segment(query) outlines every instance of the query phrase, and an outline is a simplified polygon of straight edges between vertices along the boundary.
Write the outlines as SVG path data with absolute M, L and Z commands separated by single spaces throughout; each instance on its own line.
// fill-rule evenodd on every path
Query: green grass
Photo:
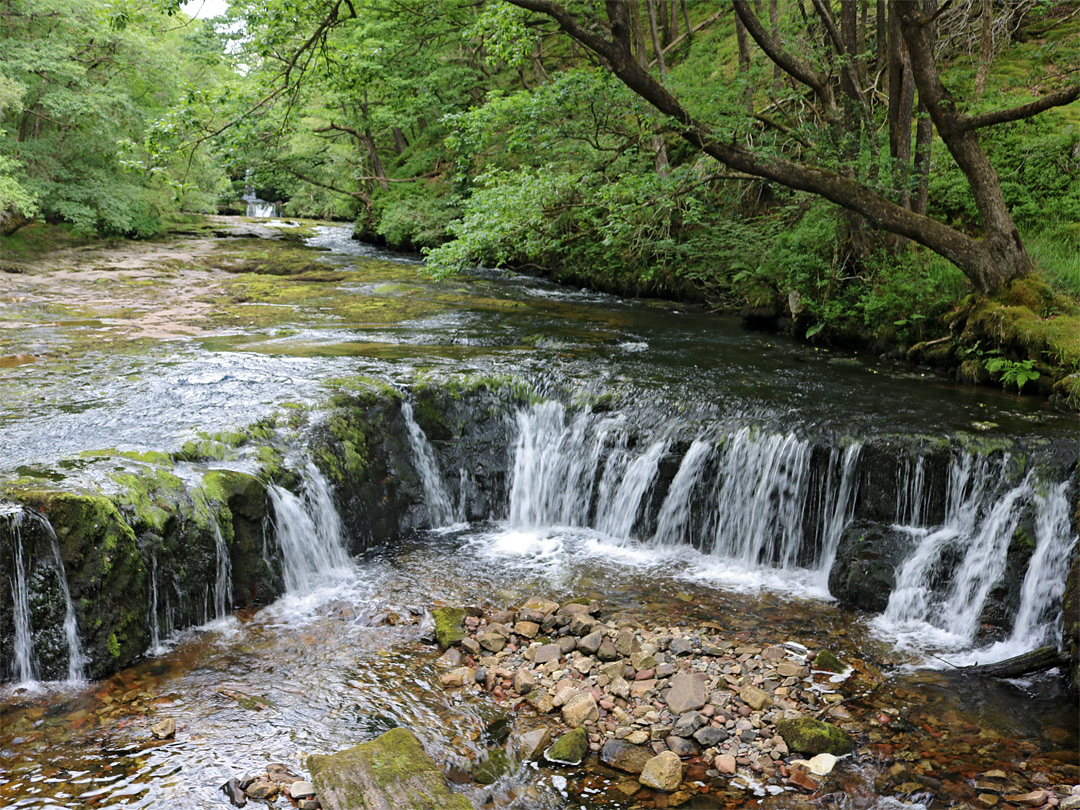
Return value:
M 1024 240 L 1031 259 L 1052 288 L 1057 292 L 1080 300 L 1080 223 L 1027 235 Z

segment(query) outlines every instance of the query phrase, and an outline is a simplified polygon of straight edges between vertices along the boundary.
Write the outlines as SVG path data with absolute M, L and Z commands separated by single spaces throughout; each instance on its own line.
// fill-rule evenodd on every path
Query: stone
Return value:
M 737 765 L 735 757 L 730 754 L 721 754 L 716 757 L 714 761 L 714 765 L 719 773 L 723 775 L 731 775 L 735 774 Z
M 673 727 L 673 734 L 682 737 L 691 737 L 700 728 L 705 724 L 705 718 L 699 713 L 695 711 L 692 711 L 681 714 Z
M 791 772 L 787 780 L 787 783 L 806 791 L 813 792 L 817 790 L 818 785 L 810 775 L 805 771 L 796 769 Z
M 278 783 L 261 777 L 260 779 L 250 784 L 245 790 L 246 795 L 252 799 L 263 800 L 271 800 L 277 797 L 280 791 L 280 787 Z
M 571 662 L 571 666 L 582 675 L 587 675 L 591 672 L 594 662 L 589 658 L 584 656 L 578 658 Z
M 601 645 L 597 653 L 597 657 L 603 661 L 612 661 L 621 657 L 610 639 L 605 639 Z
M 539 728 L 519 735 L 513 738 L 512 746 L 517 757 L 523 761 L 530 761 L 539 759 L 543 752 L 551 743 L 551 731 L 546 728 Z
M 150 727 L 151 735 L 156 739 L 170 739 L 175 737 L 176 731 L 176 724 L 174 718 L 166 718 Z
M 1080 810 L 1080 794 L 1073 794 L 1059 801 L 1058 810 Z
M 772 661 L 778 661 L 784 659 L 787 654 L 786 650 L 782 647 L 776 645 L 772 645 L 765 648 L 762 652 L 761 656 L 763 660 Z
M 831 773 L 837 762 L 837 757 L 828 753 L 821 753 L 811 758 L 806 764 L 811 773 L 818 776 L 825 776 Z
M 539 664 L 543 664 L 557 660 L 561 657 L 562 651 L 558 644 L 546 644 L 536 649 L 533 659 L 534 663 Z
M 576 637 L 583 637 L 587 635 L 591 635 L 596 629 L 598 621 L 587 615 L 574 616 L 569 626 L 569 630 L 570 634 Z
M 244 807 L 247 802 L 247 797 L 236 778 L 231 778 L 225 783 L 221 785 L 220 789 L 228 798 L 231 804 L 237 807 Z
M 633 774 L 640 774 L 647 763 L 653 756 L 652 752 L 638 744 L 631 743 L 626 740 L 609 739 L 605 743 L 600 753 L 600 761 L 610 767 L 623 772 Z
M 307 798 L 305 799 L 301 799 L 297 801 L 297 806 L 298 810 L 321 810 L 322 806 L 318 799 L 312 798 Z
M 643 745 L 650 740 L 650 733 L 640 729 L 632 731 L 625 738 L 628 743 L 635 745 Z
M 461 640 L 460 645 L 470 653 L 475 656 L 479 655 L 482 649 L 479 643 L 474 638 L 466 637 Z
M 637 652 L 630 656 L 631 666 L 638 671 L 656 668 L 657 662 L 653 655 L 643 652 Z
M 573 729 L 583 725 L 596 722 L 599 717 L 599 710 L 594 696 L 590 693 L 584 693 L 578 695 L 562 707 L 562 715 L 566 723 Z
M 690 674 L 679 674 L 670 679 L 671 688 L 665 693 L 665 701 L 674 714 L 681 715 L 689 711 L 701 709 L 707 702 L 706 688 L 704 682 Z
M 618 653 L 624 657 L 629 657 L 633 652 L 640 650 L 640 644 L 632 631 L 627 629 L 621 629 L 617 634 L 615 641 L 615 646 Z
M 577 648 L 577 638 L 570 636 L 564 636 L 556 642 L 560 650 L 563 654 L 567 654 L 573 651 Z
M 648 680 L 636 680 L 630 684 L 630 691 L 632 696 L 637 697 L 643 697 L 653 691 L 657 682 L 653 679 Z
M 449 649 L 439 658 L 438 663 L 447 667 L 452 668 L 460 666 L 463 660 L 463 656 L 461 652 L 458 648 L 454 647 Z
M 612 681 L 617 678 L 623 678 L 625 674 L 625 664 L 620 660 L 606 663 L 601 665 L 599 669 L 601 675 L 605 676 Z
M 533 691 L 537 685 L 536 679 L 528 669 L 522 667 L 515 672 L 513 680 L 513 689 L 520 695 L 525 695 Z
M 463 608 L 454 608 L 444 607 L 434 609 L 432 613 L 435 623 L 435 634 L 439 645 L 445 648 L 451 647 L 459 643 L 465 636 L 463 625 L 466 613 Z
M 575 766 L 581 763 L 589 749 L 588 735 L 584 727 L 578 727 L 562 735 L 544 752 L 544 756 L 549 762 Z
M 724 729 L 709 725 L 700 729 L 693 734 L 693 738 L 701 745 L 705 747 L 711 747 L 729 738 L 728 732 Z
M 690 655 L 694 650 L 693 644 L 690 639 L 680 637 L 672 640 L 668 647 L 668 651 L 673 655 L 678 656 Z
M 534 689 L 526 698 L 527 702 L 540 714 L 546 714 L 552 712 L 555 708 L 552 696 L 544 690 L 538 690 Z
M 990 808 L 994 807 L 998 803 L 999 799 L 998 795 L 987 793 L 983 793 L 976 796 L 975 803 L 981 807 Z
M 294 781 L 289 788 L 289 796 L 295 799 L 310 798 L 316 795 L 314 784 L 308 781 Z
M 514 763 L 505 749 L 500 747 L 496 747 L 489 750 L 486 756 L 477 765 L 473 773 L 473 780 L 480 784 L 489 785 L 494 783 L 514 769 Z
M 329 810 L 372 810 L 376 808 L 391 807 L 413 810 L 473 810 L 471 802 L 464 796 L 450 791 L 442 773 L 425 752 L 419 739 L 408 729 L 398 728 L 386 732 L 376 739 L 331 755 L 313 755 L 308 757 L 307 766 L 323 806 Z
M 614 696 L 625 699 L 629 698 L 630 694 L 630 686 L 626 680 L 621 677 L 615 677 L 607 687 L 607 691 Z
M 603 641 L 604 637 L 601 631 L 597 630 L 581 638 L 578 642 L 578 649 L 583 652 L 589 655 L 593 655 L 597 653 Z
M 818 652 L 813 661 L 813 668 L 817 670 L 826 671 L 836 673 L 841 673 L 847 670 L 847 666 L 831 651 L 826 649 Z
M 474 681 L 474 670 L 468 667 L 460 667 L 440 676 L 440 681 L 442 685 L 448 688 L 457 688 Z
M 483 648 L 495 653 L 499 652 L 505 647 L 507 640 L 504 636 L 498 633 L 485 633 L 477 636 L 477 640 Z
M 536 611 L 545 616 L 552 614 L 559 609 L 559 605 L 553 601 L 537 597 L 530 597 L 522 606 L 521 610 L 526 611 Z
M 669 735 L 664 740 L 668 750 L 676 754 L 681 758 L 686 758 L 696 756 L 699 751 L 698 746 L 694 743 L 682 737 L 674 735 Z
M 682 781 L 682 764 L 678 756 L 670 751 L 665 751 L 648 760 L 641 773 L 639 780 L 642 785 L 665 792 L 674 792 Z
M 628 797 L 635 795 L 641 788 L 640 783 L 635 780 L 624 780 L 616 786 L 620 793 Z
M 527 639 L 533 639 L 539 632 L 540 624 L 530 621 L 519 621 L 513 625 L 514 633 Z
M 749 706 L 753 711 L 760 711 L 772 703 L 770 696 L 763 690 L 753 686 L 747 685 L 742 688 L 739 693 L 740 699 Z
M 1038 807 L 1047 802 L 1047 792 L 1041 789 L 1022 794 L 1005 795 L 1004 800 L 1010 803 L 1031 807 Z M 1069 799 L 1068 798 L 1058 806 L 1063 807 Z M 1075 804 L 1080 808 L 1080 800 Z
M 855 744 L 847 732 L 832 724 L 806 717 L 794 719 L 783 719 L 776 722 L 777 729 L 790 750 L 813 756 L 822 753 L 829 753 L 840 756 L 850 753 Z
M 801 677 L 805 675 L 805 669 L 803 665 L 793 661 L 782 661 L 776 666 L 776 671 L 779 676 L 784 678 L 791 677 Z

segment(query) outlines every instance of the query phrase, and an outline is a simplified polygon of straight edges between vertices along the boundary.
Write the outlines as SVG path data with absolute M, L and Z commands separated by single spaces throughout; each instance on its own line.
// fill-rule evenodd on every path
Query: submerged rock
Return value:
M 676 754 L 670 751 L 664 751 L 651 759 L 647 762 L 639 778 L 642 785 L 666 792 L 671 792 L 677 789 L 682 780 L 682 762 Z
M 387 808 L 398 810 L 473 810 L 468 798 L 450 791 L 442 774 L 425 752 L 419 739 L 409 730 L 397 727 L 373 740 L 331 755 L 313 755 L 308 758 L 307 765 L 321 802 L 329 810 L 373 810 Z
M 176 724 L 174 718 L 167 718 L 155 724 L 151 728 L 151 735 L 157 739 L 169 739 L 175 737 L 176 731 Z

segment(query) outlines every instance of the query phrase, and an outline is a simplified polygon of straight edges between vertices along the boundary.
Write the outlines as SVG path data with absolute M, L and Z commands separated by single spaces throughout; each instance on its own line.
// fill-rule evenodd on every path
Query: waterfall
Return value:
M 1030 648 L 1046 643 L 1056 643 L 1061 627 L 1062 618 L 1058 609 L 1065 587 L 1072 550 L 1078 540 L 1071 530 L 1069 520 L 1068 482 L 1063 482 L 1044 495 L 1036 494 L 1036 548 L 1028 566 L 1021 592 L 1021 602 L 1013 626 L 1010 642 Z
M 287 592 L 295 594 L 308 592 L 324 581 L 329 574 L 347 569 L 349 564 L 340 517 L 334 504 L 330 484 L 312 462 L 305 465 L 301 495 L 297 495 L 276 484 L 271 484 L 268 490 L 274 513 L 275 537 L 282 553 L 282 572 Z
M 823 473 L 813 467 L 814 446 L 792 434 L 764 434 L 747 426 L 713 440 L 699 435 L 689 445 L 655 512 L 650 493 L 664 485 L 659 473 L 661 460 L 671 452 L 672 442 L 662 436 L 635 441 L 622 417 L 582 411 L 571 416 L 558 402 L 546 402 L 519 410 L 512 458 L 509 525 L 516 529 L 561 526 L 588 527 L 620 540 L 632 538 L 655 522 L 652 532 L 641 537 L 655 548 L 693 545 L 705 553 L 752 568 L 762 565 L 790 568 L 809 563 L 824 582 L 844 528 L 850 522 L 855 504 L 859 445 L 831 451 Z M 808 509 L 810 492 L 816 493 L 816 509 Z M 809 513 L 818 521 L 811 526 L 805 522 Z
M 216 515 L 206 504 L 211 518 L 210 522 L 215 539 L 216 565 L 216 576 L 213 590 L 214 600 L 214 619 L 222 619 L 227 615 L 233 600 L 232 575 L 232 567 L 231 556 Z
M 30 570 L 25 556 L 24 541 L 21 529 L 26 518 L 32 520 L 49 539 L 49 566 L 55 573 L 64 604 L 63 634 L 68 655 L 67 682 L 80 682 L 83 678 L 83 656 L 78 631 L 77 617 L 68 582 L 58 539 L 49 521 L 39 513 L 18 509 L 0 515 L 8 520 L 14 552 L 13 577 L 8 577 L 11 585 L 13 612 L 13 675 L 17 681 L 27 683 L 35 680 L 34 632 L 30 607 Z
M 151 578 L 149 598 L 148 616 L 151 632 L 151 639 L 150 654 L 159 654 L 163 649 L 161 642 L 161 630 L 158 612 L 159 611 L 158 598 L 159 587 L 158 582 L 158 565 L 157 550 L 152 548 L 150 558 Z
M 925 476 L 926 460 L 924 456 L 920 456 L 916 459 L 905 459 L 898 469 L 897 474 L 897 505 L 895 523 L 908 526 L 920 526 L 922 521 L 922 513 L 926 496 L 925 489 Z
M 68 669 L 67 680 L 71 682 L 78 682 L 83 680 L 82 665 L 84 661 L 78 634 L 77 619 L 64 567 L 58 539 L 51 525 L 43 519 L 43 525 L 50 537 L 51 545 L 58 576 L 65 602 L 64 632 L 68 650 Z
M 402 402 L 402 412 L 406 425 L 409 443 L 412 451 L 414 463 L 424 489 L 425 504 L 430 524 L 434 527 L 440 527 L 452 524 L 454 520 L 454 511 L 451 500 L 446 490 L 433 449 L 426 435 L 415 420 L 410 402 Z
M 25 683 L 34 681 L 32 639 L 29 605 L 29 595 L 20 534 L 18 528 L 20 516 L 17 516 L 14 523 L 15 529 L 14 543 L 15 551 L 14 577 L 11 581 L 13 602 L 14 642 L 14 677 L 19 682 Z

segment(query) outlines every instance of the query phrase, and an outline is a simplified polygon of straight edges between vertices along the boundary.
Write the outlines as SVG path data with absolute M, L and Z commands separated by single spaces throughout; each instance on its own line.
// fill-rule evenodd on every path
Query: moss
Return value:
M 320 797 L 327 806 L 349 807 L 353 810 L 373 810 L 393 805 L 407 810 L 470 810 L 472 806 L 468 799 L 449 790 L 442 774 L 425 752 L 419 739 L 408 729 L 394 728 L 374 740 L 329 756 L 315 755 L 309 756 L 306 763 Z
M 559 764 L 574 765 L 580 764 L 588 751 L 588 733 L 583 725 L 561 735 L 544 753 L 544 757 L 550 762 Z
M 836 673 L 841 673 L 849 668 L 830 650 L 825 649 L 818 652 L 813 663 L 815 669 Z
M 448 648 L 459 643 L 464 637 L 463 623 L 466 613 L 463 608 L 449 608 L 445 607 L 432 610 L 435 626 L 436 638 L 441 647 Z
M 113 658 L 119 658 L 121 654 L 121 650 L 120 645 L 114 633 L 110 633 L 106 642 L 106 649 Z
M 151 468 L 146 468 L 137 472 L 114 473 L 109 477 L 120 486 L 120 491 L 116 497 L 119 505 L 129 511 L 135 525 L 151 528 L 160 534 L 175 509 L 175 498 L 164 501 L 164 496 L 181 492 L 184 488 L 183 482 L 173 474 Z
M 513 771 L 515 766 L 513 760 L 504 748 L 492 748 L 477 766 L 473 773 L 473 780 L 480 784 L 487 785 L 492 784 Z
M 854 747 L 854 742 L 849 734 L 833 724 L 820 721 L 807 717 L 792 719 L 785 719 L 777 721 L 777 729 L 787 745 L 793 751 L 813 756 L 822 753 L 828 753 L 838 756 L 847 755 Z

